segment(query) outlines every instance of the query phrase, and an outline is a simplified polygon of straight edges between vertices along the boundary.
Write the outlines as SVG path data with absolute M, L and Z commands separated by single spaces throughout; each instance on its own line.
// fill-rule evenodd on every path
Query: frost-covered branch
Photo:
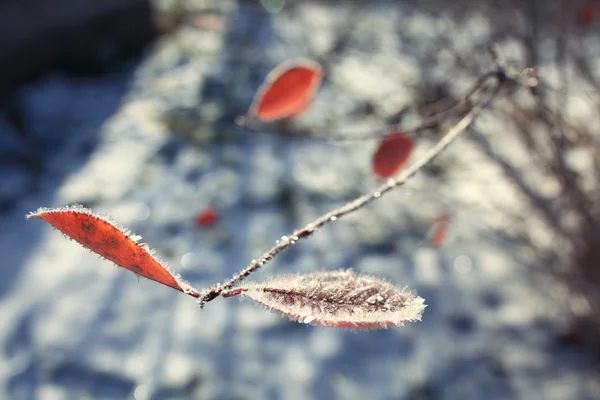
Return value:
M 468 100 L 481 95 L 469 112 L 432 147 L 424 156 L 405 170 L 394 176 L 370 193 L 365 194 L 342 206 L 321 216 L 287 236 L 283 236 L 272 248 L 256 259 L 252 260 L 250 264 L 231 279 L 216 287 L 202 292 L 198 300 L 201 307 L 218 297 L 226 290 L 230 289 L 252 273 L 270 261 L 281 252 L 295 243 L 300 239 L 308 237 L 321 227 L 342 217 L 362 208 L 395 188 L 403 185 L 422 168 L 429 163 L 462 133 L 484 109 L 488 107 L 502 86 L 509 79 L 501 71 L 487 76 L 468 96 Z

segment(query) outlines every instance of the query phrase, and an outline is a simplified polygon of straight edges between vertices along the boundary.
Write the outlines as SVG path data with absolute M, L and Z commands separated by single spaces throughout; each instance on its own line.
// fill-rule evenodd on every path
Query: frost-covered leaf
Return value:
M 319 272 L 306 275 L 289 275 L 272 278 L 264 283 L 232 290 L 224 294 L 225 298 L 240 294 L 250 297 L 271 309 L 285 314 L 299 322 L 342 328 L 365 329 L 379 329 L 394 325 L 400 325 L 408 321 L 419 321 L 425 307 L 423 299 L 403 289 L 398 288 L 376 277 L 356 274 L 350 271 L 336 271 L 332 272 Z
M 258 91 L 248 113 L 248 116 L 267 121 L 275 120 L 293 116 L 299 114 L 309 107 L 311 100 L 321 81 L 323 74 L 323 70 L 319 64 L 311 60 L 301 59 L 281 64 L 270 73 Z
M 409 158 L 412 153 L 414 145 L 413 140 L 404 134 L 396 130 L 391 130 L 381 141 L 373 156 L 372 163 L 373 173 L 379 178 L 387 178 L 393 175 L 401 169 Z
M 153 251 L 145 245 L 137 243 L 142 238 L 122 228 L 105 217 L 95 214 L 91 210 L 78 206 L 51 209 L 41 208 L 34 212 L 28 214 L 26 218 L 38 218 L 44 220 L 73 240 L 110 261 L 139 275 L 173 288 L 192 295 L 198 292 L 179 277 L 171 273 L 164 263 L 155 256 Z

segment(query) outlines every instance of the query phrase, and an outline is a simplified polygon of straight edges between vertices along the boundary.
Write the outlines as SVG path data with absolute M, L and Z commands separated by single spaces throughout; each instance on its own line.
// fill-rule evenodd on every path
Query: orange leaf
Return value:
M 92 251 L 122 267 L 149 279 L 197 297 L 198 292 L 178 276 L 173 275 L 161 261 L 153 255 L 153 251 L 146 246 L 137 243 L 140 237 L 132 234 L 128 231 L 120 228 L 114 223 L 80 206 L 51 209 L 41 208 L 37 211 L 28 214 L 25 218 L 41 218 L 63 233 Z
M 410 156 L 414 147 L 413 140 L 397 130 L 392 130 L 380 143 L 373 157 L 372 162 L 373 173 L 379 178 L 387 178 L 393 175 L 402 168 Z
M 309 107 L 311 100 L 321 81 L 323 74 L 323 70 L 319 64 L 311 60 L 301 59 L 281 64 L 270 73 L 259 89 L 247 115 L 266 121 L 276 120 L 297 115 Z

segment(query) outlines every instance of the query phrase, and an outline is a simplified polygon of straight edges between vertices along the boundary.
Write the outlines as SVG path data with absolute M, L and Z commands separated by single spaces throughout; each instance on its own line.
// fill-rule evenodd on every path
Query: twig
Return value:
M 318 132 L 307 129 L 294 129 L 294 127 L 269 124 L 263 124 L 256 120 L 245 116 L 241 116 L 236 119 L 236 124 L 242 128 L 255 133 L 267 133 L 272 134 L 281 133 L 285 133 L 296 138 L 311 139 L 342 141 L 346 142 L 370 140 L 380 138 L 393 127 L 402 128 L 400 124 L 381 124 L 377 126 L 365 127 L 369 132 L 353 133 L 351 137 L 349 134 L 325 132 Z M 454 114 L 470 107 L 471 99 L 482 87 L 485 81 L 496 75 L 495 71 L 481 76 L 465 96 L 452 104 L 443 107 L 433 113 L 422 119 L 418 126 L 408 129 L 401 129 L 405 132 L 410 133 L 416 133 L 431 129 L 432 125 L 436 124 Z
M 240 282 L 246 277 L 270 261 L 282 251 L 292 245 L 301 238 L 309 237 L 318 229 L 325 225 L 362 208 L 391 190 L 404 184 L 422 168 L 430 162 L 467 128 L 473 121 L 491 102 L 495 97 L 502 85 L 506 81 L 506 77 L 502 72 L 488 76 L 489 84 L 480 86 L 484 97 L 435 145 L 419 160 L 394 178 L 389 178 L 386 183 L 380 186 L 372 192 L 365 194 L 350 202 L 338 208 L 319 217 L 302 228 L 297 230 L 288 236 L 283 236 L 272 248 L 257 259 L 252 260 L 248 266 L 228 281 L 214 288 L 203 291 L 198 301 L 201 307 L 218 297 L 224 292 Z

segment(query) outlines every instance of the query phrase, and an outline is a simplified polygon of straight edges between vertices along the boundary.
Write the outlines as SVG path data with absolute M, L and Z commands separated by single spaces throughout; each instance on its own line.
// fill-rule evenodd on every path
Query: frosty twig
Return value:
M 249 265 L 228 281 L 213 288 L 201 292 L 198 302 L 201 307 L 218 297 L 226 290 L 230 289 L 252 273 L 270 261 L 282 251 L 292 245 L 300 239 L 308 237 L 321 227 L 363 207 L 395 188 L 401 186 L 421 169 L 430 162 L 464 131 L 484 109 L 488 107 L 508 77 L 502 72 L 487 75 L 466 97 L 468 101 L 480 94 L 481 98 L 473 102 L 474 106 L 469 111 L 453 128 L 420 159 L 408 168 L 394 177 L 390 178 L 383 184 L 370 193 L 365 194 L 346 204 L 334 210 L 323 215 L 287 236 L 282 237 L 273 247 L 258 258 L 251 261 Z

